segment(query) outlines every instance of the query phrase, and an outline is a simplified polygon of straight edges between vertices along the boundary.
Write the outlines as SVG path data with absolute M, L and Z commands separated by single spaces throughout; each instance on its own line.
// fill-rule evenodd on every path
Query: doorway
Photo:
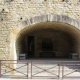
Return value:
M 29 57 L 34 57 L 35 55 L 35 45 L 34 36 L 28 36 L 28 57 L 31 58 Z

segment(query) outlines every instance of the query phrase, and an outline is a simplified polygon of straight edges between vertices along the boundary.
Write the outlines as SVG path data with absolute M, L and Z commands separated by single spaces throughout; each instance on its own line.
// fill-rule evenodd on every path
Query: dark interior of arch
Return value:
M 75 41 L 73 37 L 73 36 L 68 33 L 64 32 L 66 31 L 62 31 L 51 29 L 37 29 L 39 30 L 34 30 L 28 33 L 25 33 L 20 39 L 19 43 L 21 46 L 20 54 L 26 54 L 26 59 L 31 58 L 55 58 L 53 59 L 58 58 L 71 58 L 70 55 L 70 53 L 76 53 L 75 45 Z
M 50 38 L 46 38 L 42 40 L 42 51 L 53 51 L 53 43 L 51 39 Z

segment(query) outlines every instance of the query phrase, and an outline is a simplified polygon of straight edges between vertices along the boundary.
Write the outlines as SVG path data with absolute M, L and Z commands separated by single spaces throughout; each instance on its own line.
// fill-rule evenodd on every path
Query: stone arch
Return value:
M 20 38 L 21 34 L 23 35 L 24 33 L 27 30 L 27 31 L 34 27 L 36 24 L 39 25 L 40 23 L 45 23 L 45 22 L 58 22 L 55 24 L 56 25 L 57 23 L 61 23 L 61 26 L 63 23 L 64 25 L 69 25 L 77 29 L 77 30 L 80 30 L 80 21 L 79 20 L 76 20 L 69 17 L 68 16 L 64 16 L 64 15 L 57 15 L 57 14 L 47 14 L 47 15 L 35 16 L 35 17 L 25 20 L 21 22 L 21 26 L 17 32 L 17 35 L 14 36 L 14 40 L 11 41 L 14 41 L 14 43 L 11 44 L 15 45 L 14 47 L 13 50 L 17 50 L 15 49 L 16 47 L 15 46 L 18 46 L 16 45 L 16 42 L 18 40 L 18 38 Z M 13 51 L 13 54 L 17 52 Z M 14 35 L 14 33 L 11 34 Z M 41 28 L 41 27 L 40 27 Z M 18 28 L 17 28 L 18 29 Z M 80 33 L 79 34 L 80 34 Z M 79 45 L 78 45 L 79 46 Z
M 23 21 L 23 25 L 25 25 L 25 27 L 28 26 L 38 23 L 43 22 L 59 22 L 71 25 L 79 29 L 80 31 L 80 20 L 76 20 L 64 15 L 52 14 L 45 14 L 47 15 L 36 16 L 32 18 L 26 19 L 28 20 Z

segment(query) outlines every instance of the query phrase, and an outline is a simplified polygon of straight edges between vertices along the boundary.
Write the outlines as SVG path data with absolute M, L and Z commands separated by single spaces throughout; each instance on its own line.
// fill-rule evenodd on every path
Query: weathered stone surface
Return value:
M 0 0 L 0 53 L 1 53 L 0 55 L 3 55 L 3 58 L 0 58 L 1 59 L 8 59 L 8 55 L 9 55 L 11 51 L 10 52 L 11 48 L 10 47 L 13 42 L 13 39 L 17 38 L 15 37 L 18 33 L 19 35 L 19 31 L 20 31 L 24 28 L 33 24 L 34 24 L 42 22 L 57 22 L 66 23 L 72 25 L 78 29 L 80 30 L 80 2 L 77 1 L 79 0 L 70 0 L 67 2 L 62 2 L 62 0 L 46 0 L 48 1 L 40 0 L 12 0 L 14 1 L 8 0 Z M 10 36 L 12 35 L 11 33 L 15 34 L 13 35 L 15 36 Z M 6 55 L 3 53 L 6 52 Z

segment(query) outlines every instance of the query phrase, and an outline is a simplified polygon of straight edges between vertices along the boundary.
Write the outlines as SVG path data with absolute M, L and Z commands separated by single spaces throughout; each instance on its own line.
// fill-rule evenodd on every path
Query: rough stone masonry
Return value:
M 62 22 L 67 23 L 72 25 L 78 29 L 80 30 L 80 0 L 0 0 L 0 59 L 6 60 L 11 58 L 10 57 L 11 55 L 12 57 L 15 52 L 16 51 L 14 47 L 16 46 L 12 43 L 15 43 L 16 38 L 18 33 L 27 26 L 32 25 L 35 23 L 50 21 L 50 22 L 54 21 L 58 22 Z M 79 45 L 80 47 L 80 42 Z M 26 21 L 26 25 L 25 23 Z

